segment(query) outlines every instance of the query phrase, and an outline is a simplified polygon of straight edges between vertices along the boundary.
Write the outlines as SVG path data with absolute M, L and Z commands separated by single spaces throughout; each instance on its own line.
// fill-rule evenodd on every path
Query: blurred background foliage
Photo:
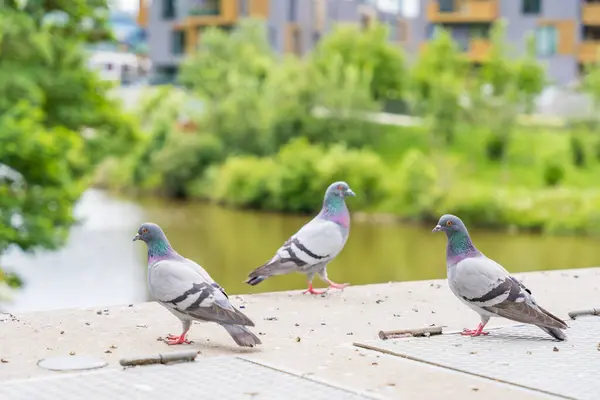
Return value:
M 476 68 L 470 66 L 448 34 L 442 31 L 424 50 L 415 62 L 409 64 L 398 46 L 387 41 L 387 28 L 376 24 L 365 30 L 354 27 L 340 27 L 324 38 L 312 53 L 301 59 L 291 55 L 279 60 L 266 43 L 265 27 L 259 21 L 247 20 L 230 34 L 216 28 L 205 31 L 199 51 L 185 60 L 179 76 L 182 87 L 165 87 L 148 94 L 139 109 L 146 128 L 146 136 L 126 159 L 104 163 L 95 182 L 114 189 L 142 191 L 183 198 L 209 200 L 230 206 L 289 212 L 313 212 L 320 207 L 324 189 L 331 180 L 346 179 L 358 194 L 352 210 L 389 214 L 416 221 L 434 221 L 443 213 L 458 213 L 467 223 L 485 227 L 519 229 L 557 233 L 599 233 L 600 193 L 594 180 L 600 171 L 600 134 L 595 121 L 573 123 L 564 128 L 528 121 L 526 117 L 547 82 L 543 67 L 535 60 L 531 39 L 528 53 L 520 58 L 512 58 L 503 37 L 504 23 L 497 23 L 491 35 L 493 51 L 489 61 Z M 419 118 L 419 124 L 394 124 L 372 117 L 393 101 L 402 103 L 411 115 Z M 591 93 L 600 93 L 598 73 L 592 70 L 583 87 Z
M 105 2 L 100 0 L 28 1 L 6 0 L 0 3 L 0 255 L 12 245 L 26 251 L 42 248 L 53 249 L 61 245 L 65 240 L 69 227 L 74 223 L 73 206 L 90 183 L 90 179 L 97 165 L 108 155 L 123 155 L 140 136 L 135 123 L 135 116 L 124 114 L 120 105 L 107 97 L 108 85 L 100 81 L 96 74 L 87 68 L 82 44 L 92 41 L 103 40 L 110 37 L 105 25 L 108 12 Z M 4 285 L 17 286 L 21 283 L 17 277 L 0 271 L 0 280 Z

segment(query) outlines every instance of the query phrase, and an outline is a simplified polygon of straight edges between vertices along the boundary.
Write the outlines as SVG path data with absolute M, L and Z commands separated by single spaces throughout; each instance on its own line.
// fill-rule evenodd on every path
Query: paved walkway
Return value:
M 326 296 L 313 297 L 294 291 L 229 297 L 257 324 L 253 331 L 259 335 L 265 344 L 257 349 L 242 349 L 237 347 L 222 328 L 213 324 L 194 324 L 188 338 L 196 343 L 170 348 L 158 339 L 168 333 L 179 333 L 180 322 L 158 304 L 148 303 L 119 307 L 58 311 L 20 314 L 13 317 L 0 316 L 0 359 L 0 381 L 55 374 L 35 366 L 38 360 L 46 357 L 73 354 L 98 356 L 108 360 L 110 368 L 117 367 L 119 359 L 126 357 L 140 357 L 174 350 L 195 349 L 201 353 L 199 358 L 221 355 L 237 355 L 314 379 L 388 398 L 407 399 L 504 399 L 512 395 L 522 399 L 549 398 L 538 393 L 437 367 L 353 347 L 352 342 L 376 339 L 379 331 L 422 327 L 434 324 L 447 326 L 447 331 L 477 326 L 478 316 L 459 302 L 450 292 L 445 281 L 435 280 L 350 287 L 343 291 L 333 291 Z M 557 315 L 567 319 L 567 311 L 599 306 L 600 268 L 520 274 L 516 275 L 531 289 L 539 303 Z M 510 324 L 505 320 L 497 319 L 490 322 L 490 327 Z

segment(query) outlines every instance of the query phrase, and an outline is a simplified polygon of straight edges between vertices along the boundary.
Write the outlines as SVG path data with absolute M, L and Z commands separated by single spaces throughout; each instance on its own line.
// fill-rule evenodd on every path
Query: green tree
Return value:
M 493 160 L 506 160 L 506 154 L 512 133 L 516 125 L 519 114 L 532 111 L 535 97 L 542 91 L 546 80 L 544 69 L 537 61 L 535 54 L 535 43 L 533 37 L 528 37 L 525 56 L 518 58 L 511 57 L 511 52 L 505 41 L 505 20 L 494 25 L 491 31 L 491 51 L 487 60 L 483 64 L 471 92 L 471 117 L 479 126 L 485 126 L 489 134 L 489 139 L 486 150 L 489 158 Z
M 467 63 L 449 33 L 441 29 L 435 39 L 428 43 L 411 70 L 411 82 L 412 86 L 411 97 L 411 102 L 414 113 L 423 118 L 430 134 L 432 147 L 436 149 L 441 148 L 452 142 L 458 128 L 458 123 L 462 113 L 461 98 L 465 93 L 465 86 L 468 69 Z
M 372 78 L 370 84 L 371 93 L 373 98 L 378 101 L 397 100 L 402 100 L 405 94 L 407 82 L 406 77 L 405 57 L 400 47 L 390 42 L 388 28 L 382 24 L 374 23 L 368 29 L 363 30 L 356 26 L 344 26 L 338 27 L 320 41 L 315 50 L 313 56 L 316 66 L 325 72 L 330 73 L 331 65 L 337 58 L 341 58 L 340 69 L 349 66 L 354 67 L 362 73 L 369 74 Z
M 123 153 L 138 135 L 129 117 L 121 113 L 118 104 L 107 97 L 109 87 L 87 68 L 83 45 L 88 42 L 110 38 L 106 25 L 107 7 L 103 0 L 61 0 L 49 2 L 4 0 L 0 5 L 0 255 L 12 244 L 26 251 L 38 248 L 56 248 L 64 242 L 69 228 L 73 222 L 73 207 L 85 188 L 93 168 L 107 155 Z

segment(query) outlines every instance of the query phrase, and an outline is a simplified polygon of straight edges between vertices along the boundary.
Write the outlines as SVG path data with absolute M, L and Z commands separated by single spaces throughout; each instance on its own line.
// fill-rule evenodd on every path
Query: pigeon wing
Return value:
M 223 324 L 254 326 L 254 324 L 249 318 L 233 307 L 228 298 L 220 286 L 212 281 L 208 281 L 203 275 L 189 266 L 185 261 L 171 260 L 164 260 L 156 263 L 149 269 L 149 279 L 151 295 L 164 306 L 195 319 Z
M 482 256 L 465 259 L 457 264 L 453 283 L 456 293 L 464 300 L 487 311 L 502 317 L 518 322 L 563 329 L 567 327 L 566 323 L 538 306 L 531 295 L 531 291 L 524 286 L 521 282 L 509 274 L 501 265 L 486 257 Z
M 308 269 L 312 266 L 329 262 L 341 251 L 344 245 L 345 241 L 339 226 L 335 222 L 319 219 L 315 219 L 304 226 L 294 235 L 285 242 L 277 251 L 275 255 L 269 262 L 253 271 L 249 277 L 285 273 L 299 270 Z

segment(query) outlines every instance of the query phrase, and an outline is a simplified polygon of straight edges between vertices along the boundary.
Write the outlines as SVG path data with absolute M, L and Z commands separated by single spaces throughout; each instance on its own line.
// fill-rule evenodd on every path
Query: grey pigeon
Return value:
M 163 231 L 158 225 L 151 223 L 145 223 L 140 226 L 137 234 L 132 240 L 143 240 L 148 246 L 148 283 L 151 295 L 157 302 L 165 307 L 181 320 L 183 329 L 181 336 L 168 334 L 168 344 L 173 345 L 191 342 L 186 340 L 186 335 L 190 328 L 193 320 L 208 322 L 214 322 L 222 326 L 239 346 L 252 347 L 261 343 L 260 339 L 247 329 L 246 326 L 254 326 L 253 322 L 245 315 L 232 306 L 224 289 L 214 281 L 206 271 L 198 264 L 178 254 L 171 246 Z
M 484 255 L 476 249 L 464 224 L 459 218 L 453 215 L 446 214 L 441 217 L 432 232 L 444 231 L 447 237 L 447 246 L 446 257 L 448 281 L 451 291 L 463 302 L 478 313 L 481 318 L 481 322 L 475 330 L 465 329 L 461 334 L 471 336 L 488 335 L 483 330 L 491 317 L 502 317 L 519 322 L 536 325 L 557 340 L 566 340 L 566 335 L 562 330 L 568 328 L 565 322 L 539 306 L 532 295 L 531 291 L 499 264 Z
M 322 209 L 316 217 L 306 224 L 280 247 L 270 261 L 254 270 L 250 273 L 246 283 L 254 286 L 271 276 L 299 272 L 307 275 L 308 289 L 302 293 L 320 294 L 324 293 L 313 289 L 312 280 L 316 274 L 332 288 L 342 289 L 349 284 L 338 284 L 330 280 L 327 275 L 326 267 L 342 250 L 349 236 L 350 222 L 350 217 L 348 209 L 345 203 L 345 197 L 355 195 L 346 182 L 333 182 L 326 191 Z

